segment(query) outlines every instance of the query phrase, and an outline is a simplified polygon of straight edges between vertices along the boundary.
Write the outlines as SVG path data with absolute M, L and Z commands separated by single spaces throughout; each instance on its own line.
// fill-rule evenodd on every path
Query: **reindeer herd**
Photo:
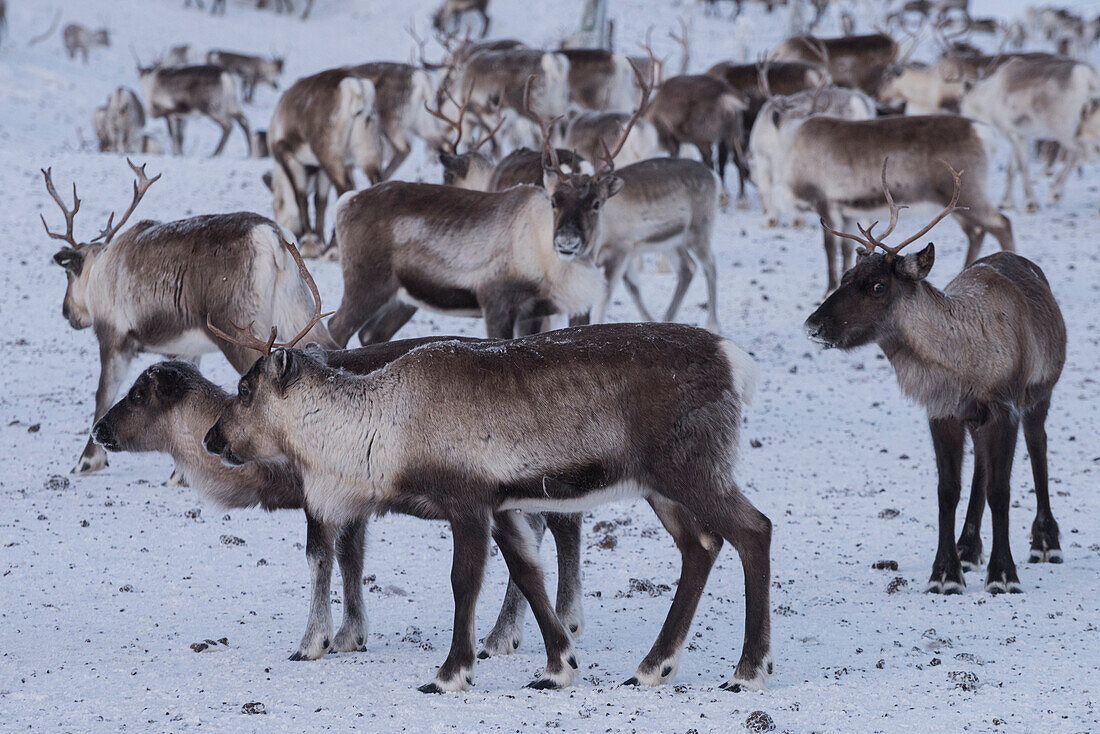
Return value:
M 1012 144 L 1009 183 L 1020 173 L 1029 210 L 1034 204 L 1027 164 L 1035 141 L 1053 141 L 1065 162 L 1051 193 L 1057 201 L 1071 171 L 1100 144 L 1100 75 L 1086 63 L 1044 51 L 972 53 L 937 32 L 945 55 L 932 65 L 909 61 L 891 34 L 790 37 L 757 63 L 722 61 L 701 74 L 688 74 L 690 39 L 682 28 L 683 73 L 672 75 L 650 49 L 638 57 L 600 49 L 541 50 L 512 39 L 477 41 L 455 34 L 452 14 L 477 13 L 490 28 L 485 2 L 446 2 L 435 19 L 444 58 L 430 63 L 421 38 L 417 63 L 375 62 L 321 70 L 283 90 L 267 131 L 274 219 L 246 211 L 124 226 L 156 178 L 134 164 L 133 201 L 92 240 L 74 233 L 80 198 L 68 204 L 44 169 L 45 188 L 64 213 L 63 247 L 54 257 L 68 277 L 62 312 L 74 329 L 93 329 L 102 359 L 92 433 L 74 472 L 106 468 L 108 451 L 157 451 L 176 460 L 174 478 L 224 506 L 305 510 L 311 593 L 307 626 L 293 661 L 365 649 L 366 622 L 361 583 L 366 522 L 392 511 L 449 523 L 453 536 L 454 633 L 448 656 L 424 692 L 455 691 L 472 685 L 475 660 L 516 651 L 527 604 L 543 635 L 548 661 L 534 688 L 568 687 L 579 669 L 574 642 L 584 628 L 579 562 L 582 511 L 615 499 L 644 498 L 673 538 L 683 558 L 679 586 L 657 639 L 628 684 L 656 685 L 672 681 L 702 591 L 723 541 L 736 548 L 744 568 L 745 644 L 726 689 L 760 689 L 772 670 L 769 612 L 771 522 L 741 492 L 736 479 L 740 426 L 759 379 L 753 358 L 719 334 L 719 282 L 714 225 L 725 200 L 724 172 L 731 157 L 740 172 L 739 206 L 747 208 L 746 182 L 756 186 L 767 225 L 810 213 L 821 222 L 827 265 L 827 299 L 804 323 L 811 340 L 844 350 L 877 343 L 892 365 L 903 393 L 926 407 L 939 477 L 939 540 L 928 591 L 958 594 L 982 562 L 981 517 L 988 501 L 994 532 L 984 589 L 993 593 L 1022 591 L 1009 546 L 1010 471 L 1020 422 L 1032 462 L 1038 507 L 1029 561 L 1061 563 L 1058 526 L 1050 512 L 1044 422 L 1066 356 L 1066 330 L 1050 285 L 1037 264 L 1017 254 L 1012 224 L 985 192 L 997 134 Z M 139 72 L 142 97 L 121 88 L 95 116 L 102 149 L 137 154 L 146 118 L 165 117 L 174 154 L 182 153 L 185 116 L 203 113 L 221 126 L 220 154 L 235 123 L 254 140 L 237 98 L 280 75 L 283 62 L 212 50 L 200 65 L 181 47 Z M 676 287 L 661 320 L 675 319 L 697 268 L 706 280 L 707 330 L 653 320 L 637 272 L 651 252 L 675 262 Z M 963 271 L 942 291 L 927 283 L 935 247 L 900 253 L 950 215 L 969 240 Z M 492 538 L 508 566 L 511 581 L 498 620 L 478 651 L 473 615 Z M 484 319 L 487 338 L 436 336 L 391 341 L 419 309 Z M 327 315 L 303 257 L 327 253 L 340 262 L 344 291 L 337 310 Z M 442 168 L 439 184 L 399 180 L 399 172 L 415 145 L 423 145 Z M 220 351 L 242 377 L 230 395 L 196 369 L 201 355 Z M 547 528 L 554 535 L 560 564 L 556 605 L 550 602 L 536 551 Z M 886 245 L 902 208 L 931 204 L 940 213 L 897 245 Z M 964 528 L 955 540 L 965 434 L 976 447 L 973 485 Z M 638 309 L 641 323 L 602 324 L 620 280 Z M 334 636 L 328 603 L 334 555 L 344 580 L 344 620 Z M 141 351 L 172 358 L 147 369 L 116 404 L 131 359 Z M 987 231 L 1004 252 L 978 259 Z M 882 234 L 863 224 L 881 210 L 890 216 Z M 929 3 L 923 14 L 952 15 L 954 4 Z M 337 197 L 330 236 L 325 215 L 333 188 Z M 686 144 L 702 159 L 678 157 Z M 908 2 L 897 18 L 922 10 Z

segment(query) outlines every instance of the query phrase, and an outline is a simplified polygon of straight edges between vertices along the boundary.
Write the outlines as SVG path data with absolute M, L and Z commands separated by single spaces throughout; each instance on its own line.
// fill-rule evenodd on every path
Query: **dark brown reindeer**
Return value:
M 960 197 L 960 174 L 952 170 L 955 191 L 948 206 L 919 232 L 893 247 L 882 243 L 896 226 L 898 210 L 887 187 L 884 161 L 881 187 L 890 207 L 890 224 L 880 236 L 873 235 L 874 223 L 860 234 L 834 233 L 862 244 L 859 262 L 845 275 L 841 286 L 805 321 L 809 337 L 825 346 L 851 349 L 870 343 L 878 344 L 892 364 L 903 394 L 927 408 L 939 479 L 939 543 L 927 591 L 959 594 L 965 585 L 963 570 L 977 570 L 981 562 L 980 524 L 986 500 L 992 512 L 993 538 L 985 588 L 992 593 L 1021 591 L 1009 541 L 1010 476 L 1021 420 L 1035 478 L 1037 513 L 1032 529 L 1030 561 L 1062 562 L 1058 530 L 1049 505 L 1045 422 L 1052 392 L 1065 363 L 1066 333 L 1060 309 L 1039 266 L 1009 251 L 991 255 L 969 265 L 941 291 L 924 280 L 934 263 L 934 245 L 904 257 L 899 251 L 921 237 L 954 209 Z M 960 495 L 965 434 L 974 440 L 975 468 L 966 522 L 956 544 L 954 533 L 956 508 Z
M 657 639 L 628 684 L 659 685 L 673 680 L 694 613 L 723 539 L 738 549 L 744 569 L 746 596 L 745 642 L 736 668 L 724 689 L 761 689 L 771 669 L 769 607 L 771 522 L 742 495 L 734 478 L 743 408 L 750 400 L 757 373 L 750 357 L 729 342 L 702 330 L 675 324 L 619 324 L 573 328 L 502 342 L 477 343 L 446 341 L 427 344 L 364 376 L 327 366 L 321 354 L 281 348 L 257 361 L 204 439 L 205 448 L 229 464 L 293 461 L 301 470 L 305 503 L 332 527 L 392 510 L 449 522 L 455 542 L 451 578 L 455 604 L 452 648 L 432 681 L 419 688 L 425 692 L 462 691 L 473 683 L 475 612 L 491 535 L 538 620 L 547 652 L 547 667 L 531 687 L 556 689 L 570 685 L 579 666 L 570 637 L 549 602 L 529 526 L 514 510 L 572 512 L 617 498 L 642 497 L 649 502 L 682 551 L 682 572 L 673 603 Z
M 67 207 L 55 189 L 49 168 L 43 171 L 47 191 L 64 213 L 67 228 L 64 234 L 52 232 L 42 219 L 48 235 L 67 244 L 52 257 L 66 271 L 68 284 L 61 312 L 74 330 L 92 327 L 98 342 L 101 363 L 94 420 L 109 410 L 133 357 L 140 352 L 150 352 L 197 361 L 202 354 L 220 350 L 238 371 L 244 371 L 254 359 L 252 353 L 213 334 L 206 326 L 208 318 L 220 324 L 256 322 L 262 329 L 277 325 L 289 331 L 308 321 L 312 305 L 309 292 L 294 266 L 295 251 L 291 251 L 274 222 L 247 212 L 200 216 L 164 223 L 142 220 L 122 233 L 123 227 L 150 186 L 161 177 L 147 178 L 144 168 L 129 164 L 136 176 L 131 204 L 116 224 L 113 212 L 104 228 L 91 242 L 77 242 L 73 223 L 80 206 L 74 183 L 72 210 Z M 73 472 L 94 472 L 108 465 L 105 452 L 89 440 Z M 332 344 L 323 325 L 316 325 L 311 338 L 327 345 Z
M 183 154 L 184 125 L 187 116 L 195 114 L 206 115 L 222 129 L 222 135 L 212 155 L 217 156 L 221 154 L 228 140 L 234 122 L 242 129 L 249 155 L 251 155 L 251 137 L 248 121 L 240 107 L 237 81 L 234 75 L 219 66 L 205 65 L 163 68 L 155 66 L 138 69 L 141 87 L 150 118 L 165 118 L 174 155 Z

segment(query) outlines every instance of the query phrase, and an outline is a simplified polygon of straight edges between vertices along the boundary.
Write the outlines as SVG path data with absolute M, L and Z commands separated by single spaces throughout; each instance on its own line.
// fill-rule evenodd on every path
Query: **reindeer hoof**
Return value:
M 418 691 L 425 693 L 441 694 L 445 691 L 433 682 L 418 687 Z

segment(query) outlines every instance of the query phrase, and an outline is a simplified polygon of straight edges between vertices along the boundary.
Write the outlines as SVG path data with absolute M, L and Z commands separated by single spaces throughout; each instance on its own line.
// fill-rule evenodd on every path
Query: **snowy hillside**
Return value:
M 224 18 L 184 8 L 182 0 L 8 0 L 9 35 L 0 42 L 0 228 L 6 254 L 0 269 L 0 641 L 0 729 L 7 731 L 539 731 L 727 732 L 743 730 L 751 713 L 764 710 L 780 732 L 1009 731 L 1079 732 L 1100 730 L 1100 325 L 1100 160 L 1071 177 L 1064 202 L 1034 214 L 1009 211 L 1019 252 L 1042 266 L 1064 311 L 1070 352 L 1048 421 L 1052 509 L 1063 531 L 1064 565 L 1026 564 L 1035 497 L 1023 440 L 1014 466 L 1011 540 L 1025 594 L 992 596 L 982 591 L 984 574 L 969 573 L 963 596 L 923 594 L 936 546 L 936 470 L 923 411 L 900 397 L 892 369 L 876 348 L 823 352 L 803 335 L 801 324 L 825 292 L 820 229 L 765 228 L 756 199 L 746 212 L 732 206 L 721 213 L 713 241 L 719 264 L 719 315 L 725 335 L 756 356 L 763 378 L 747 415 L 739 476 L 748 499 L 772 519 L 772 643 L 777 665 L 767 691 L 733 694 L 716 688 L 731 675 L 743 642 L 744 596 L 741 563 L 728 546 L 713 569 L 674 683 L 658 689 L 621 688 L 656 638 L 679 573 L 679 553 L 645 503 L 605 505 L 586 516 L 583 555 L 586 628 L 577 645 L 581 676 L 563 692 L 526 690 L 545 662 L 540 635 L 530 615 L 518 654 L 479 662 L 472 690 L 426 697 L 415 687 L 431 679 L 452 638 L 451 539 L 447 526 L 393 515 L 371 524 L 363 579 L 370 629 L 366 652 L 333 654 L 312 662 L 288 662 L 305 625 L 309 590 L 301 512 L 225 511 L 203 503 L 193 489 L 162 486 L 173 468 L 167 456 L 112 453 L 108 469 L 85 477 L 68 474 L 87 438 L 99 365 L 94 334 L 72 330 L 59 313 L 66 282 L 38 216 L 56 225 L 61 215 L 45 192 L 39 168 L 50 167 L 63 194 L 75 180 L 84 203 L 76 220 L 78 236 L 88 240 L 130 198 L 131 175 L 122 156 L 94 153 L 91 113 L 117 85 L 138 86 L 130 46 L 144 62 L 178 43 L 287 56 L 283 85 L 326 67 L 375 60 L 407 60 L 414 45 L 403 29 L 411 20 L 425 33 L 435 0 L 319 0 L 307 23 L 231 0 Z M 207 159 L 218 138 L 214 124 L 198 118 L 190 123 L 185 156 L 138 156 L 164 178 L 150 189 L 136 216 L 166 220 L 202 213 L 250 210 L 271 216 L 271 197 L 260 178 L 272 161 L 245 159 L 243 138 L 234 130 L 223 158 Z M 620 48 L 633 51 L 652 25 L 654 50 L 678 63 L 679 48 L 665 33 L 688 19 L 694 72 L 722 59 L 754 59 L 788 34 L 788 13 L 751 7 L 739 21 L 704 16 L 702 6 L 686 0 L 610 0 Z M 493 35 L 548 46 L 575 30 L 582 0 L 492 0 Z M 48 28 L 58 6 L 64 20 L 112 29 L 112 47 L 93 50 L 88 65 L 66 58 L 59 33 L 30 48 L 26 40 Z M 942 287 L 962 266 L 966 238 L 950 220 L 932 232 L 939 257 L 930 279 Z M 489 631 L 504 593 L 507 569 L 494 549 L 478 609 L 478 637 Z M 483 334 L 482 321 L 419 313 L 399 334 Z M 342 293 L 338 264 L 314 261 L 310 266 L 330 307 Z M 439 167 L 419 147 L 397 176 L 438 182 Z M 278 92 L 263 87 L 245 111 L 255 128 L 267 128 Z M 680 320 L 703 326 L 705 290 L 700 276 L 688 293 Z M 642 276 L 648 302 L 667 302 L 674 276 L 650 271 Z M 973 0 L 974 13 L 1018 17 L 1024 0 Z M 881 19 L 878 0 L 843 1 L 867 32 Z M 210 356 L 202 371 L 226 387 L 237 375 L 220 356 Z M 629 321 L 637 316 L 621 288 L 610 317 Z M 897 231 L 914 231 L 927 220 L 922 211 L 903 217 Z M 548 538 L 541 553 L 553 583 L 554 547 Z M 1003 186 L 1003 159 L 991 175 L 991 191 Z M 831 11 L 821 32 L 837 33 L 837 15 Z M 1041 202 L 1050 183 L 1033 169 Z M 879 560 L 897 561 L 897 571 L 871 568 Z M 125 384 L 154 358 L 143 354 Z M 163 122 L 148 126 L 167 145 Z M 226 638 L 201 653 L 191 645 Z M 932 58 L 931 42 L 915 58 Z

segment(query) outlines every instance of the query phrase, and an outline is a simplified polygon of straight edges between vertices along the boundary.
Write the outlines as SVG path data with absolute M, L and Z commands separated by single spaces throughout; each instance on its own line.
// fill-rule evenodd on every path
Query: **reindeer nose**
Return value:
M 210 428 L 203 440 L 203 446 L 208 453 L 218 456 L 221 456 L 227 447 L 227 443 L 221 431 L 219 422 Z
M 92 435 L 93 441 L 108 450 L 115 451 L 119 450 L 117 440 L 111 427 L 106 423 L 103 418 L 93 426 Z

